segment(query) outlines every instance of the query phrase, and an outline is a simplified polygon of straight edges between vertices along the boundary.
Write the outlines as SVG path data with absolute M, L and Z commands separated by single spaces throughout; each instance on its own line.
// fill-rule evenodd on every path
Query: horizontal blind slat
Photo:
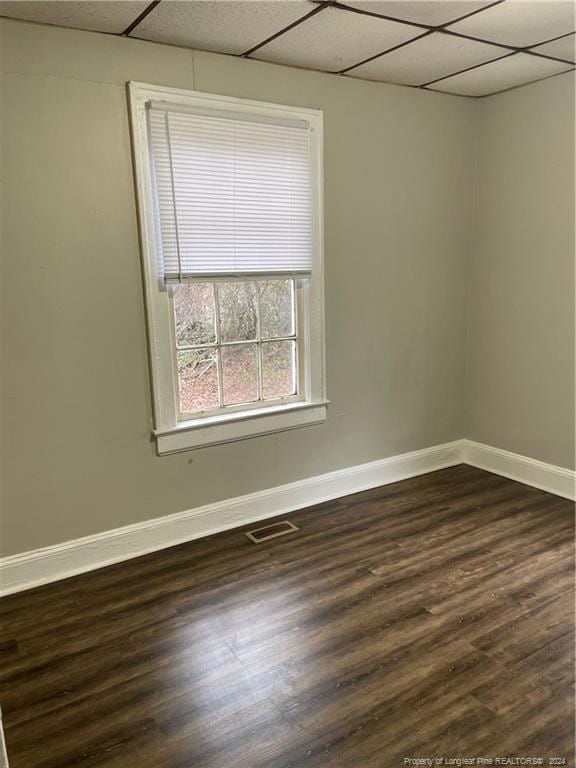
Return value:
M 300 126 L 270 123 L 158 109 L 148 111 L 149 134 L 153 169 L 160 268 L 166 282 L 183 281 L 199 276 L 261 275 L 270 274 L 303 275 L 310 273 L 312 264 L 311 179 L 311 165 L 309 132 Z

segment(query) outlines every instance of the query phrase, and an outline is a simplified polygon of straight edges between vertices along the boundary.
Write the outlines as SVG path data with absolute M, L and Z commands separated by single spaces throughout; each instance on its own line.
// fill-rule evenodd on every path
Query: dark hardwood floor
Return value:
M 574 766 L 574 520 L 571 502 L 464 465 L 347 497 L 288 516 L 301 530 L 256 546 L 238 529 L 1 600 L 1 703 L 11 768 L 293 768 L 401 768 L 405 758 L 512 757 L 564 758 L 566 766 Z

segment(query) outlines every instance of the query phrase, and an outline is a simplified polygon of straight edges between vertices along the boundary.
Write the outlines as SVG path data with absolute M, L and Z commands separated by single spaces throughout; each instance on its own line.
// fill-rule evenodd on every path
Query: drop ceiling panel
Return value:
M 489 5 L 492 0 L 485 2 L 478 0 L 414 0 L 342 0 L 343 4 L 362 10 L 385 15 L 416 23 L 432 26 L 442 25 Z
M 518 53 L 480 67 L 440 81 L 429 87 L 434 90 L 469 96 L 482 96 L 494 93 L 550 76 L 567 70 L 571 67 L 563 63 L 521 53 Z
M 348 72 L 352 76 L 407 85 L 421 85 L 451 74 L 467 67 L 473 66 L 496 58 L 507 53 L 501 48 L 438 33 L 434 33 Z
M 255 58 L 290 65 L 330 71 L 339 71 L 415 37 L 422 32 L 414 27 L 373 17 L 332 8 L 327 8 L 253 53 Z
M 575 59 L 575 0 L 492 0 L 339 0 L 343 7 L 325 5 L 315 0 L 161 0 L 130 33 L 133 37 L 200 50 L 240 55 L 245 54 L 261 60 L 330 72 L 344 72 L 351 77 L 415 86 L 430 84 L 430 89 L 480 97 L 569 70 Z M 23 20 L 121 35 L 149 6 L 151 0 L 0 0 L 0 15 Z M 508 53 L 510 46 L 530 48 L 544 56 Z M 446 32 L 428 30 L 447 23 Z M 462 21 L 454 21 L 466 14 L 473 14 Z M 453 32 L 479 39 L 460 37 Z M 543 56 L 558 57 L 560 62 Z
M 135 29 L 132 36 L 153 41 L 224 53 L 241 54 L 305 15 L 315 8 L 305 0 L 270 0 L 255 2 L 248 0 L 190 0 L 186 3 L 175 0 L 163 0 Z
M 570 0 L 507 0 L 450 27 L 454 31 L 480 38 L 492 42 L 521 47 L 531 46 L 574 31 L 575 4 Z
M 571 35 L 535 48 L 534 49 L 536 52 L 574 62 L 576 61 L 576 39 L 574 35 Z
M 115 2 L 111 0 L 44 0 L 42 1 L 6 1 L 0 2 L 0 15 L 12 18 L 86 30 L 113 33 L 121 33 L 139 16 L 149 3 L 145 2 L 128 0 L 124 2 Z

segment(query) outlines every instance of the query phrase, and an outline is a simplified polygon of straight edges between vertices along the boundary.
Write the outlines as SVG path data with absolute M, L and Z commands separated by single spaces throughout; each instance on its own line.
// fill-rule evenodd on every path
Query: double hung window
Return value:
M 160 454 L 321 422 L 326 416 L 323 340 L 322 209 L 322 121 L 321 112 L 130 83 L 130 99 L 146 295 L 150 356 L 154 401 L 154 430 Z

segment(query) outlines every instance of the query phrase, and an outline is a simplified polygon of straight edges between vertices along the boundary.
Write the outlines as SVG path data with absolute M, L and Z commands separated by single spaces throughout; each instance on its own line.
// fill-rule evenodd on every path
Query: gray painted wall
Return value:
M 465 437 L 566 467 L 574 463 L 574 76 L 564 75 L 478 102 L 109 36 L 0 20 L 2 48 L 2 381 L 3 455 L 1 553 L 5 556 L 330 471 Z M 128 79 L 323 109 L 325 113 L 325 177 L 327 358 L 330 410 L 327 424 L 158 459 L 150 441 L 151 413 L 137 229 L 125 89 Z
M 4 468 L 2 495 L 2 555 L 25 551 L 349 466 L 460 438 L 465 432 L 464 358 L 477 105 L 473 100 L 366 82 L 115 37 L 3 20 L 3 174 L 5 187 L 2 265 Z M 326 306 L 329 419 L 325 424 L 158 459 L 150 441 L 151 413 L 138 241 L 125 88 L 128 79 L 323 109 L 325 113 Z
M 572 72 L 480 101 L 480 124 L 476 218 L 470 280 L 470 322 L 468 342 L 467 433 L 468 438 L 567 468 L 574 468 L 574 251 L 574 167 L 574 77 Z

